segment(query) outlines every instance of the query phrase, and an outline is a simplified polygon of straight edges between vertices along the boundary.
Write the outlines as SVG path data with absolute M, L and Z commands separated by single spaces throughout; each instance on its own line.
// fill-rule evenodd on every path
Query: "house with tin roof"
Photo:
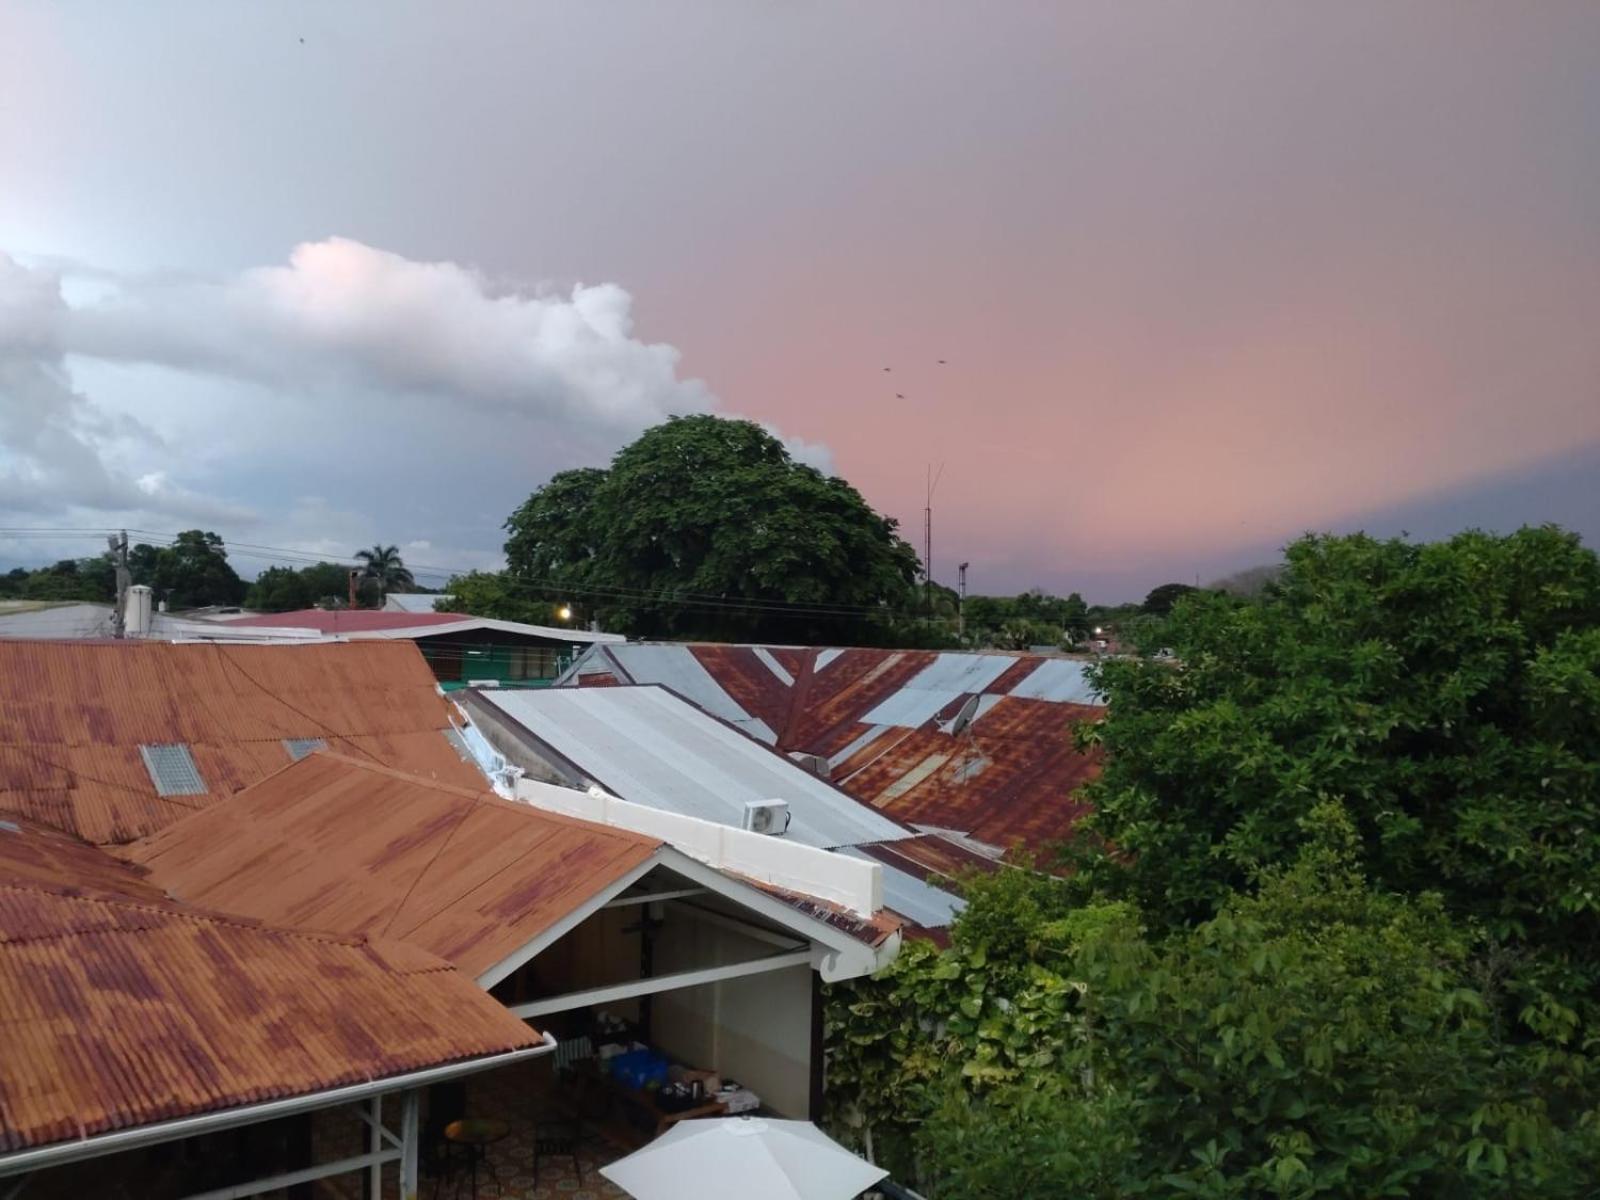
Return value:
M 359 1173 L 379 1194 L 386 1178 L 406 1197 L 417 1196 L 420 1146 L 418 1116 L 423 1088 L 550 1053 L 555 1042 L 509 1012 L 450 963 L 405 941 L 264 923 L 176 901 L 142 872 L 76 837 L 18 816 L 0 813 L 0 996 L 4 996 L 4 1053 L 0 1055 L 0 1191 L 8 1195 L 104 1195 L 113 1180 L 123 1195 L 249 1195 Z M 318 1115 L 348 1109 L 369 1123 L 371 1136 L 355 1154 L 317 1156 L 300 1133 Z
M 1075 794 L 1097 771 L 1097 756 L 1077 749 L 1075 726 L 1100 719 L 1104 709 L 1080 659 L 1027 654 L 667 643 L 630 643 L 592 646 L 558 681 L 559 686 L 581 688 L 658 684 L 710 715 L 806 767 L 877 812 L 921 833 L 941 835 L 990 858 L 1019 847 L 1040 852 L 1067 838 L 1087 808 Z
M 430 611 L 395 610 L 313 609 L 221 619 L 217 623 L 234 630 L 285 628 L 342 640 L 403 640 L 415 643 L 440 683 L 448 690 L 476 683 L 522 687 L 549 686 L 588 646 L 623 643 L 622 636 L 589 630 L 539 625 Z

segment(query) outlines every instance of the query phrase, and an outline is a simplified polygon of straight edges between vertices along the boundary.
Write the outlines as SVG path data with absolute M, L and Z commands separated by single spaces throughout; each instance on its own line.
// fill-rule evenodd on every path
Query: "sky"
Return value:
M 919 547 L 928 464 L 945 464 L 934 500 L 934 578 L 967 560 L 974 593 L 1041 587 L 1110 603 L 1262 562 L 1305 529 L 1437 535 L 1554 520 L 1600 542 L 1600 10 L 1594 2 L 1080 3 L 744 0 L 616 3 L 66 4 L 0 0 L 0 530 L 215 529 L 232 544 L 341 556 L 381 539 L 429 574 L 498 563 L 504 517 L 557 469 L 596 464 L 668 413 L 715 412 L 762 421 L 804 460 L 847 477 Z M 0 564 L 95 552 L 92 533 L 0 533 Z M 243 574 L 267 565 L 275 550 L 234 551 Z

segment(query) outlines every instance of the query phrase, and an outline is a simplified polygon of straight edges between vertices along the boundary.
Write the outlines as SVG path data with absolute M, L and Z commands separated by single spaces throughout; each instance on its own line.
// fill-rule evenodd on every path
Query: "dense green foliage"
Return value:
M 1160 616 L 1167 616 L 1177 602 L 1198 589 L 1190 585 L 1176 582 L 1159 585 L 1148 593 L 1141 607 L 1143 613 Z
M 130 582 L 150 586 L 158 599 L 174 609 L 239 604 L 247 587 L 228 562 L 222 538 L 213 532 L 190 530 L 179 533 L 171 545 L 158 547 L 142 542 L 129 548 Z M 90 558 L 67 560 L 36 570 L 15 569 L 0 578 L 0 597 L 48 601 L 88 601 L 110 603 L 117 597 L 115 569 L 110 555 L 104 554 Z
M 376 544 L 369 549 L 358 550 L 353 556 L 363 564 L 362 573 L 364 579 L 373 581 L 376 585 L 380 598 L 392 592 L 406 592 L 414 589 L 415 583 L 412 573 L 405 565 L 397 545 Z
M 482 617 L 551 626 L 570 625 L 582 628 L 585 618 L 585 606 L 546 598 L 543 592 L 526 589 L 506 572 L 475 571 L 451 577 L 445 589 L 449 598 L 435 604 L 442 611 L 460 612 Z M 563 618 L 563 608 L 569 615 Z
M 1035 645 L 1066 646 L 1081 642 L 1089 629 L 1088 607 L 1080 595 L 1073 593 L 1063 599 L 1037 589 L 1031 589 L 1015 596 L 972 596 L 965 601 L 964 611 L 968 645 L 1021 650 Z
M 1086 735 L 1106 752 L 1090 829 L 1074 841 L 1068 880 L 1008 872 L 975 886 L 948 951 L 912 946 L 883 977 L 837 989 L 830 1000 L 830 1121 L 940 1200 L 1007 1200 L 1044 1195 L 1258 1197 L 1572 1197 L 1593 1195 L 1600 1175 L 1600 913 L 1600 563 L 1571 536 L 1532 528 L 1504 538 L 1472 532 L 1432 546 L 1357 537 L 1306 537 L 1257 598 L 1186 592 L 1140 638 L 1175 650 L 1176 660 L 1113 658 L 1096 669 L 1109 714 Z
M 190 530 L 179 533 L 170 546 L 150 548 L 150 553 L 130 554 L 134 583 L 150 583 L 157 597 L 174 610 L 219 605 L 237 605 L 243 600 L 247 587 L 229 563 L 222 538 L 213 532 Z
M 336 563 L 322 562 L 300 568 L 272 567 L 261 572 L 251 586 L 244 604 L 251 609 L 267 612 L 293 611 L 311 607 L 343 607 L 348 605 L 348 575 L 350 568 Z M 362 580 L 357 595 L 358 607 L 374 607 L 382 604 L 377 581 L 368 578 Z
M 1600 561 L 1574 537 L 1553 529 L 1527 529 L 1503 538 L 1474 532 L 1428 546 L 1356 537 L 1310 537 L 1289 547 L 1284 573 L 1259 603 L 1197 593 L 1177 606 L 1164 634 L 1183 666 L 1124 659 L 1102 665 L 1099 677 L 1111 711 L 1092 733 L 1108 754 L 1104 774 L 1090 789 L 1094 828 L 1123 852 L 1087 864 L 1095 884 L 1135 897 L 1152 917 L 1167 925 L 1208 916 L 1268 865 L 1290 858 L 1304 839 L 1299 820 L 1323 797 L 1338 797 L 1357 821 L 1364 868 L 1379 885 L 1406 893 L 1438 891 L 1455 917 L 1479 923 L 1505 954 L 1507 1001 L 1539 1032 L 1563 1042 L 1599 1031 L 1600 941 Z
M 34 569 L 16 568 L 0 576 L 0 598 L 45 601 L 111 601 L 115 595 L 115 576 L 109 559 L 103 557 L 62 560 L 50 566 Z
M 895 618 L 915 605 L 916 553 L 897 535 L 895 522 L 874 512 L 850 484 L 794 461 L 781 443 L 753 422 L 706 416 L 669 419 L 618 452 L 609 468 L 562 471 L 532 495 L 507 521 L 508 574 L 530 598 L 585 601 L 605 629 L 638 635 L 793 641 L 873 641 L 887 638 Z
M 1341 807 L 1328 801 L 1302 822 L 1308 838 L 1292 868 L 1264 872 L 1257 893 L 1232 897 L 1213 918 L 1163 939 L 1149 936 L 1127 901 L 1073 907 L 1061 883 L 1013 871 L 975 888 L 948 951 L 917 944 L 879 978 L 839 988 L 830 1002 L 829 1093 L 833 1128 L 942 1200 L 1025 1200 L 1039 1196 L 1370 1197 L 1583 1196 L 1597 1164 L 1594 1113 L 1586 1114 L 1581 1061 L 1556 1058 L 1509 1035 L 1476 983 L 1474 938 L 1449 920 L 1436 897 L 1407 898 L 1370 888 L 1359 872 L 1355 830 Z

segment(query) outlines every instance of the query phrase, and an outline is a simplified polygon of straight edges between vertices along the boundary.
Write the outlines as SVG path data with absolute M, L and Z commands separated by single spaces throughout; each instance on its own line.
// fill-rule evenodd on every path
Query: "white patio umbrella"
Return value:
M 727 1197 L 731 1200 L 848 1200 L 885 1178 L 888 1172 L 853 1155 L 808 1122 L 743 1116 L 680 1121 L 667 1133 L 639 1151 L 600 1169 L 600 1173 L 639 1200 L 705 1200 L 709 1197 Z

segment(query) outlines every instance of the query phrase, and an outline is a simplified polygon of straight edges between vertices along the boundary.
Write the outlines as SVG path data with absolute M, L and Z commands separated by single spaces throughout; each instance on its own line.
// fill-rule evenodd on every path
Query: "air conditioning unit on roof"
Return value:
M 743 828 L 748 831 L 775 836 L 783 835 L 788 828 L 791 816 L 786 800 L 770 800 L 748 801 L 744 805 Z

